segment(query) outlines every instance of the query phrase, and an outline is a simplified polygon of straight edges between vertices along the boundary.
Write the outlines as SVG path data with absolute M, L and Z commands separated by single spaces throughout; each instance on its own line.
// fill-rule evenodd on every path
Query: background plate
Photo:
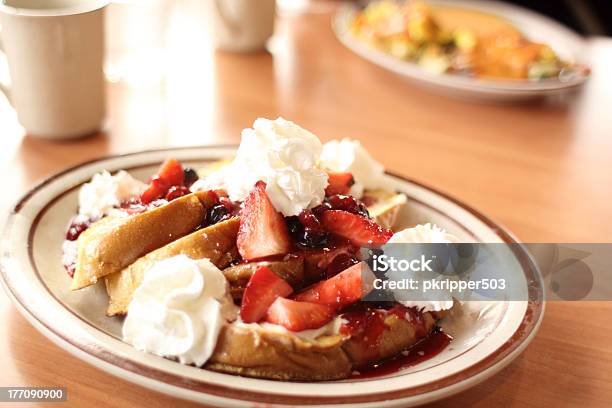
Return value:
M 353 36 L 348 29 L 349 23 L 359 8 L 353 4 L 347 4 L 339 9 L 332 23 L 333 29 L 340 41 L 352 51 L 373 63 L 442 94 L 462 98 L 501 102 L 512 102 L 559 94 L 578 88 L 587 80 L 588 75 L 574 75 L 566 80 L 548 79 L 539 81 L 519 80 L 492 80 L 464 77 L 454 74 L 435 74 L 425 71 L 415 63 L 399 59 L 365 44 Z M 551 46 L 563 59 L 579 63 L 583 61 L 582 51 L 585 47 L 582 38 L 566 27 L 551 19 L 529 10 L 502 2 L 470 0 L 461 1 L 447 0 L 428 0 L 427 3 L 433 5 L 459 7 L 492 14 L 502 17 L 518 28 L 526 37 L 533 41 L 545 43 Z

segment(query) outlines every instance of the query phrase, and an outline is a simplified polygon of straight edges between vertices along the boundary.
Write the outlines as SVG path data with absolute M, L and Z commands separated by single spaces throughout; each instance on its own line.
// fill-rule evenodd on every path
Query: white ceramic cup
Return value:
M 18 119 L 31 136 L 59 139 L 77 137 L 93 133 L 102 126 L 105 114 L 103 61 L 104 53 L 104 9 L 109 0 L 0 0 L 1 46 L 7 57 L 11 82 L 10 89 L 2 88 L 17 112 Z
M 275 0 L 208 0 L 210 11 L 212 17 L 213 39 L 216 48 L 224 51 L 245 52 L 261 50 L 265 48 L 267 40 L 274 34 Z

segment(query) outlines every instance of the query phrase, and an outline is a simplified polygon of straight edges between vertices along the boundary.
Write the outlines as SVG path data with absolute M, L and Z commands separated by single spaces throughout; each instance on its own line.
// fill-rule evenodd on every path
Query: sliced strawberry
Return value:
M 360 300 L 364 294 L 362 288 L 362 273 L 363 261 L 350 267 L 342 272 L 331 278 L 320 282 L 300 293 L 295 296 L 295 300 L 316 303 L 330 306 L 339 309 Z
M 286 223 L 282 215 L 275 210 L 265 191 L 266 185 L 260 181 L 256 185 L 244 202 L 243 208 L 240 213 L 240 223 L 237 241 L 238 250 L 243 259 L 249 260 L 274 255 L 285 254 L 291 252 L 291 244 Z
M 169 187 L 167 184 L 156 175 L 152 177 L 145 191 L 141 195 L 141 200 L 143 204 L 147 204 L 164 196 L 165 196 L 168 191 Z
M 313 303 L 296 301 L 279 297 L 272 304 L 269 308 L 266 315 L 266 321 L 271 323 L 280 325 L 291 331 L 299 331 L 319 328 L 332 320 L 334 312 L 332 308 L 324 305 Z
M 345 195 L 349 193 L 351 186 L 355 184 L 354 178 L 351 173 L 338 173 L 328 172 L 328 181 L 329 185 L 325 188 L 325 195 L 328 196 L 339 194 Z
M 167 159 L 160 167 L 157 174 L 151 178 L 145 191 L 141 195 L 141 201 L 145 204 L 166 196 L 172 186 L 182 186 L 184 179 L 184 173 L 182 165 L 175 159 Z
M 290 295 L 293 291 L 292 287 L 284 280 L 273 272 L 268 266 L 262 266 L 253 273 L 243 293 L 240 311 L 240 316 L 245 323 L 252 323 L 260 321 L 265 315 L 270 305 L 275 301 L 277 297 L 285 297 Z
M 170 187 L 173 186 L 179 186 L 183 184 L 184 178 L 184 173 L 183 168 L 179 161 L 173 158 L 169 158 L 161 166 L 157 174 L 162 181 Z
M 392 231 L 381 227 L 373 221 L 363 216 L 340 210 L 330 210 L 323 213 L 320 218 L 321 221 L 328 231 L 345 238 L 355 245 L 360 246 L 380 246 L 386 243 L 393 235 Z

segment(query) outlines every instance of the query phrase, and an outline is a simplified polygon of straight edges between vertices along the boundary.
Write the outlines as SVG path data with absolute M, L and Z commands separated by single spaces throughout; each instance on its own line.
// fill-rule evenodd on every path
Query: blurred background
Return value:
M 612 35 L 612 4 L 606 0 L 576 0 L 544 1 L 510 0 L 510 2 L 533 10 L 552 17 L 578 32 L 584 35 Z
M 104 63 L 106 111 L 101 130 L 88 138 L 58 143 L 28 135 L 7 99 L 0 93 L 0 133 L 3 145 L 0 156 L 3 167 L 12 169 L 14 176 L 9 182 L 15 191 L 21 191 L 40 178 L 62 168 L 100 155 L 166 146 L 237 143 L 242 129 L 251 125 L 255 117 L 285 117 L 316 133 L 323 140 L 345 136 L 363 139 L 364 144 L 389 167 L 478 203 L 488 210 L 497 211 L 494 198 L 480 194 L 482 185 L 495 180 L 495 174 L 481 171 L 495 164 L 516 164 L 529 156 L 536 167 L 548 159 L 564 163 L 548 170 L 560 180 L 544 189 L 535 183 L 531 188 L 565 218 L 569 210 L 555 201 L 559 196 L 592 194 L 606 177 L 593 167 L 585 180 L 577 176 L 586 170 L 580 168 L 585 161 L 595 165 L 605 163 L 601 143 L 607 144 L 611 118 L 603 112 L 612 100 L 612 84 L 603 73 L 611 69 L 612 45 L 607 37 L 598 35 L 608 29 L 606 1 L 521 2 L 550 16 L 584 34 L 580 50 L 594 73 L 580 92 L 513 105 L 448 97 L 368 62 L 343 45 L 332 30 L 332 20 L 342 2 L 329 0 L 277 0 L 274 26 L 269 41 L 265 32 L 246 36 L 263 39 L 264 46 L 251 51 L 215 50 L 215 40 L 220 40 L 213 0 L 120 0 L 105 7 L 105 42 Z M 545 237 L 545 231 L 521 220 L 518 231 Z M 11 83 L 5 58 L 0 52 L 0 82 Z M 502 196 L 516 193 L 517 183 L 494 185 Z M 263 1 L 246 13 L 247 17 L 261 13 Z M 514 177 L 527 176 L 526 170 L 509 167 Z M 411 151 L 411 161 L 389 152 Z M 540 149 L 526 157 L 525 144 Z M 511 223 L 517 221 L 511 212 L 503 215 Z M 569 176 L 577 182 L 573 186 L 565 183 Z M 492 158 L 477 152 L 492 150 Z M 448 171 L 452 167 L 463 171 Z
M 325 141 L 343 136 L 358 139 L 387 169 L 433 187 L 469 204 L 508 228 L 523 242 L 612 242 L 612 168 L 612 80 L 612 8 L 609 0 L 509 1 L 550 17 L 578 33 L 577 37 L 547 23 L 530 27 L 530 33 L 545 41 L 554 39 L 561 49 L 578 49 L 585 77 L 569 89 L 515 102 L 492 100 L 507 91 L 529 96 L 529 91 L 487 88 L 488 99 L 477 100 L 437 89 L 363 58 L 339 40 L 331 25 L 342 2 L 328 0 L 123 0 L 110 3 L 99 16 L 105 24 L 66 17 L 61 21 L 75 21 L 68 42 L 58 46 L 41 18 L 38 35 L 28 35 L 13 11 L 0 7 L 2 46 L 9 56 L 10 74 L 5 54 L 0 51 L 0 83 L 9 88 L 10 99 L 0 92 L 0 174 L 4 175 L 0 211 L 6 211 L 38 181 L 76 164 L 103 156 L 154 148 L 189 145 L 237 144 L 242 129 L 250 126 L 257 117 L 285 117 L 311 131 Z M 561 402 L 574 406 L 608 406 L 612 396 L 609 346 L 612 333 L 603 323 L 610 315 L 610 303 L 549 303 L 542 328 L 524 355 L 498 376 L 437 406 L 550 406 Z M 5 296 L 0 296 L 0 319 L 8 325 L 0 339 L 0 365 L 3 369 L 2 385 L 55 384 L 58 378 L 71 385 L 69 404 L 129 406 L 147 401 L 148 408 L 174 406 L 178 401 L 144 390 L 102 373 L 53 346 L 21 318 Z M 68 127 L 82 116 L 69 114 L 92 100 L 87 93 L 99 84 L 102 121 L 77 138 L 42 137 L 26 130 L 24 113 L 35 107 L 37 124 L 45 125 L 55 120 Z M 220 5 L 235 4 L 246 27 L 227 24 Z M 516 87 L 555 86 L 564 84 L 556 75 L 548 81 L 517 81 Z M 0 4 L 35 4 L 49 12 L 52 0 L 0 0 Z M 90 68 L 93 87 L 74 85 Z M 82 53 L 69 53 L 65 45 L 86 46 Z M 53 114 L 62 106 L 75 101 L 64 115 Z M 77 65 L 52 63 L 62 57 Z M 479 83 L 468 78 L 464 91 Z M 453 78 L 451 82 L 460 88 L 466 83 Z M 88 69 L 74 69 L 88 63 Z

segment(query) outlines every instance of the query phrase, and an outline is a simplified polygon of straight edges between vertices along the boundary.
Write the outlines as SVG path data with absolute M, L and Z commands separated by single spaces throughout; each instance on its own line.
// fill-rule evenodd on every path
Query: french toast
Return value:
M 223 268 L 236 258 L 236 236 L 238 231 L 239 219 L 235 217 L 196 231 L 145 255 L 129 266 L 117 273 L 110 275 L 105 278 L 106 289 L 109 296 L 109 305 L 107 311 L 107 316 L 122 315 L 127 313 L 127 309 L 133 293 L 142 281 L 144 274 L 155 262 L 181 254 L 186 255 L 193 259 L 207 258 L 219 268 Z
M 77 290 L 95 283 L 102 277 L 118 272 L 135 261 L 142 256 L 193 231 L 202 221 L 205 213 L 205 209 L 197 195 L 191 194 L 179 198 L 166 204 L 142 213 L 123 217 L 106 217 L 95 223 L 80 235 L 77 241 L 77 254 L 76 267 L 71 286 L 71 290 Z
M 312 341 L 306 341 L 292 333 L 269 330 L 259 324 L 243 325 L 234 323 L 225 327 L 218 340 L 216 349 L 205 367 L 217 371 L 254 377 L 281 380 L 328 380 L 345 378 L 350 374 L 352 365 L 347 355 L 342 348 L 345 339 L 340 335 L 322 336 Z
M 106 314 L 124 320 L 122 339 L 141 350 L 219 372 L 284 381 L 324 381 L 345 379 L 364 368 L 394 357 L 418 343 L 427 339 L 445 313 L 401 305 L 388 291 L 389 298 L 367 301 L 375 276 L 365 260 L 367 250 L 382 250 L 392 237 L 399 212 L 408 199 L 404 194 L 377 188 L 379 176 L 384 177 L 384 168 L 372 159 L 358 142 L 344 142 L 336 148 L 355 150 L 322 157 L 319 139 L 281 118 L 276 122 L 256 122 L 260 129 L 245 131 L 242 138 L 251 138 L 245 149 L 239 149 L 234 160 L 211 163 L 199 172 L 185 167 L 176 159 L 167 159 L 138 195 L 126 201 L 117 199 L 112 211 L 93 224 L 71 224 L 65 247 L 77 249 L 72 289 L 80 289 L 104 278 L 109 301 Z
M 384 327 L 373 341 L 363 333 L 329 334 L 324 333 L 315 338 L 305 339 L 288 331 L 280 331 L 263 325 L 236 323 L 226 326 L 219 339 L 215 350 L 206 367 L 216 371 L 267 379 L 301 381 L 326 381 L 347 378 L 355 370 L 397 354 L 425 338 L 435 326 L 438 316 L 431 313 L 411 314 L 418 317 L 417 321 L 400 318 L 398 314 L 380 310 L 376 312 L 380 314 L 381 322 Z M 372 327 L 366 327 L 371 331 L 370 335 L 374 335 Z

